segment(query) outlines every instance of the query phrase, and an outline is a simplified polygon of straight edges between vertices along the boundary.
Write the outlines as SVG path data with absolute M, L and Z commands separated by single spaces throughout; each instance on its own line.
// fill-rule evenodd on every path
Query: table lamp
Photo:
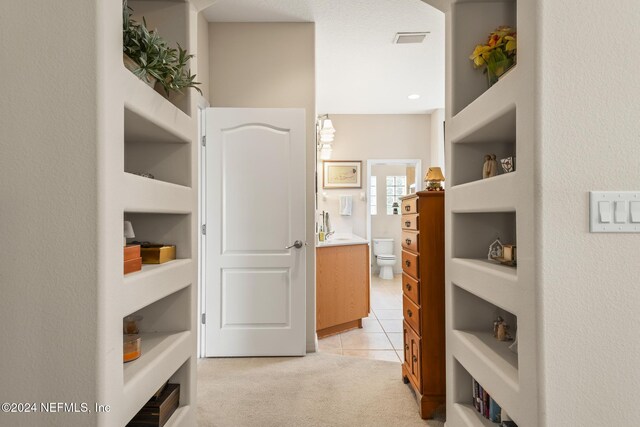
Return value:
M 130 221 L 124 221 L 124 229 L 123 246 L 127 245 L 126 239 L 129 238 L 134 238 L 135 236 L 134 231 L 132 225 Z
M 444 191 L 443 186 L 442 188 L 441 182 L 445 181 L 445 178 L 442 172 L 440 167 L 430 167 L 427 172 L 424 179 L 427 184 L 427 191 Z

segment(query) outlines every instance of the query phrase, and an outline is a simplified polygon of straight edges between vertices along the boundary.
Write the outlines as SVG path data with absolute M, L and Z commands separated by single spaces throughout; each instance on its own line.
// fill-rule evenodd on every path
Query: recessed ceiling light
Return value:
M 416 100 L 420 98 L 420 95 L 418 94 L 412 94 L 408 96 L 408 99 L 412 100 Z

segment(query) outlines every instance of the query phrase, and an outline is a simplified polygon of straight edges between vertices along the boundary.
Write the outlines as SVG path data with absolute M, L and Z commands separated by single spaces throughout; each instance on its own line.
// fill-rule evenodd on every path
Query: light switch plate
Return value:
M 595 233 L 640 233 L 640 192 L 631 192 L 627 191 L 621 192 L 597 191 L 592 191 L 590 194 L 590 232 Z

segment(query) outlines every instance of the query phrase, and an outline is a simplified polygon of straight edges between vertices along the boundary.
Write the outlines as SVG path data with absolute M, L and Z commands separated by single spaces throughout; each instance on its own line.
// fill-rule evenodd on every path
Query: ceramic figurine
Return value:
M 498 316 L 494 322 L 493 325 L 493 336 L 497 338 L 498 328 L 500 324 L 504 323 L 504 319 L 500 316 Z
M 490 173 L 490 167 L 491 157 L 490 155 L 486 155 L 484 156 L 483 173 L 483 179 L 489 178 L 491 176 Z
M 496 159 L 496 155 L 492 154 L 490 157 L 489 166 L 489 177 L 497 176 L 498 174 L 498 163 Z
M 488 260 L 493 261 L 494 261 L 499 258 L 502 258 L 503 254 L 503 245 L 499 238 L 498 238 L 493 242 L 492 242 L 489 248 L 488 255 Z
M 498 325 L 497 336 L 498 341 L 511 341 L 512 339 L 508 332 L 509 326 L 505 323 L 504 322 Z

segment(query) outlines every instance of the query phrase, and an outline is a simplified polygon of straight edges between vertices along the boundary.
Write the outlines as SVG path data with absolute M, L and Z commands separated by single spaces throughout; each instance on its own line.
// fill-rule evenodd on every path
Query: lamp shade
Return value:
M 124 221 L 124 237 L 127 238 L 134 238 L 135 236 L 134 231 L 132 225 L 130 221 Z
M 320 159 L 323 160 L 327 160 L 331 159 L 332 152 L 332 148 L 331 144 L 324 144 L 321 146 L 320 153 Z
M 445 181 L 445 178 L 442 172 L 440 167 L 432 167 L 430 168 L 429 168 L 425 176 L 424 180 L 427 181 Z
M 334 127 L 333 128 L 332 120 L 327 118 L 323 122 L 321 130 L 321 134 L 323 133 L 328 134 L 332 134 L 336 131 Z

